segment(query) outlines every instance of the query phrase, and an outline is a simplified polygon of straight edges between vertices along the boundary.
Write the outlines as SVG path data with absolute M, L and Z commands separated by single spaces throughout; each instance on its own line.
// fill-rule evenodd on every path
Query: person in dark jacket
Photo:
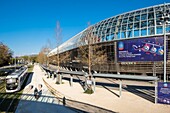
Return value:
M 37 100 L 39 97 L 38 89 L 36 87 L 34 90 L 34 95 Z

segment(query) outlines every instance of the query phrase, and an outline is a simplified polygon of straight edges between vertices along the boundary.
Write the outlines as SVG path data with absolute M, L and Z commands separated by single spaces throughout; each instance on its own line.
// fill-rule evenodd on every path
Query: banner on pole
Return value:
M 160 103 L 165 104 L 169 104 L 170 106 L 170 82 L 158 82 L 158 91 L 157 102 Z

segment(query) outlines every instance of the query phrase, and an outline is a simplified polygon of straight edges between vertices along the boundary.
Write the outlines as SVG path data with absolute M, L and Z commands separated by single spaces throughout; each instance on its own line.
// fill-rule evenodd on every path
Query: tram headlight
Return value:
M 17 81 L 15 84 L 16 85 L 18 85 Z

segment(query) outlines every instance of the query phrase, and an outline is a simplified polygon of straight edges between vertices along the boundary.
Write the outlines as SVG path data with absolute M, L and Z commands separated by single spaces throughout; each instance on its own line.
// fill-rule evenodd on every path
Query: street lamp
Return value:
M 170 23 L 168 22 L 170 18 L 169 10 L 166 10 L 166 6 L 164 4 L 164 8 L 162 12 L 161 10 L 162 14 L 162 17 L 160 18 L 161 22 L 163 25 L 163 29 L 164 43 L 164 82 L 166 82 L 166 58 L 167 60 L 166 56 L 167 58 L 166 53 L 166 24 Z

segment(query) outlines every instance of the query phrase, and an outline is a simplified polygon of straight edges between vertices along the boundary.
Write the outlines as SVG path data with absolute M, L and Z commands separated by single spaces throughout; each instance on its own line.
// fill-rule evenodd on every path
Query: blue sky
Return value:
M 56 22 L 58 21 L 60 22 L 60 26 L 62 30 L 62 38 L 63 42 L 67 40 L 78 33 L 86 28 L 88 22 L 94 24 L 104 19 L 126 12 L 150 6 L 161 4 L 165 2 L 168 3 L 169 0 L 140 0 L 142 1 L 136 0 L 0 0 L 0 41 L 4 43 L 14 52 L 14 56 L 28 55 L 32 54 L 39 53 L 39 52 L 43 46 L 50 45 L 54 48 L 56 45 L 56 39 L 55 37 L 56 33 L 55 28 L 56 30 Z

